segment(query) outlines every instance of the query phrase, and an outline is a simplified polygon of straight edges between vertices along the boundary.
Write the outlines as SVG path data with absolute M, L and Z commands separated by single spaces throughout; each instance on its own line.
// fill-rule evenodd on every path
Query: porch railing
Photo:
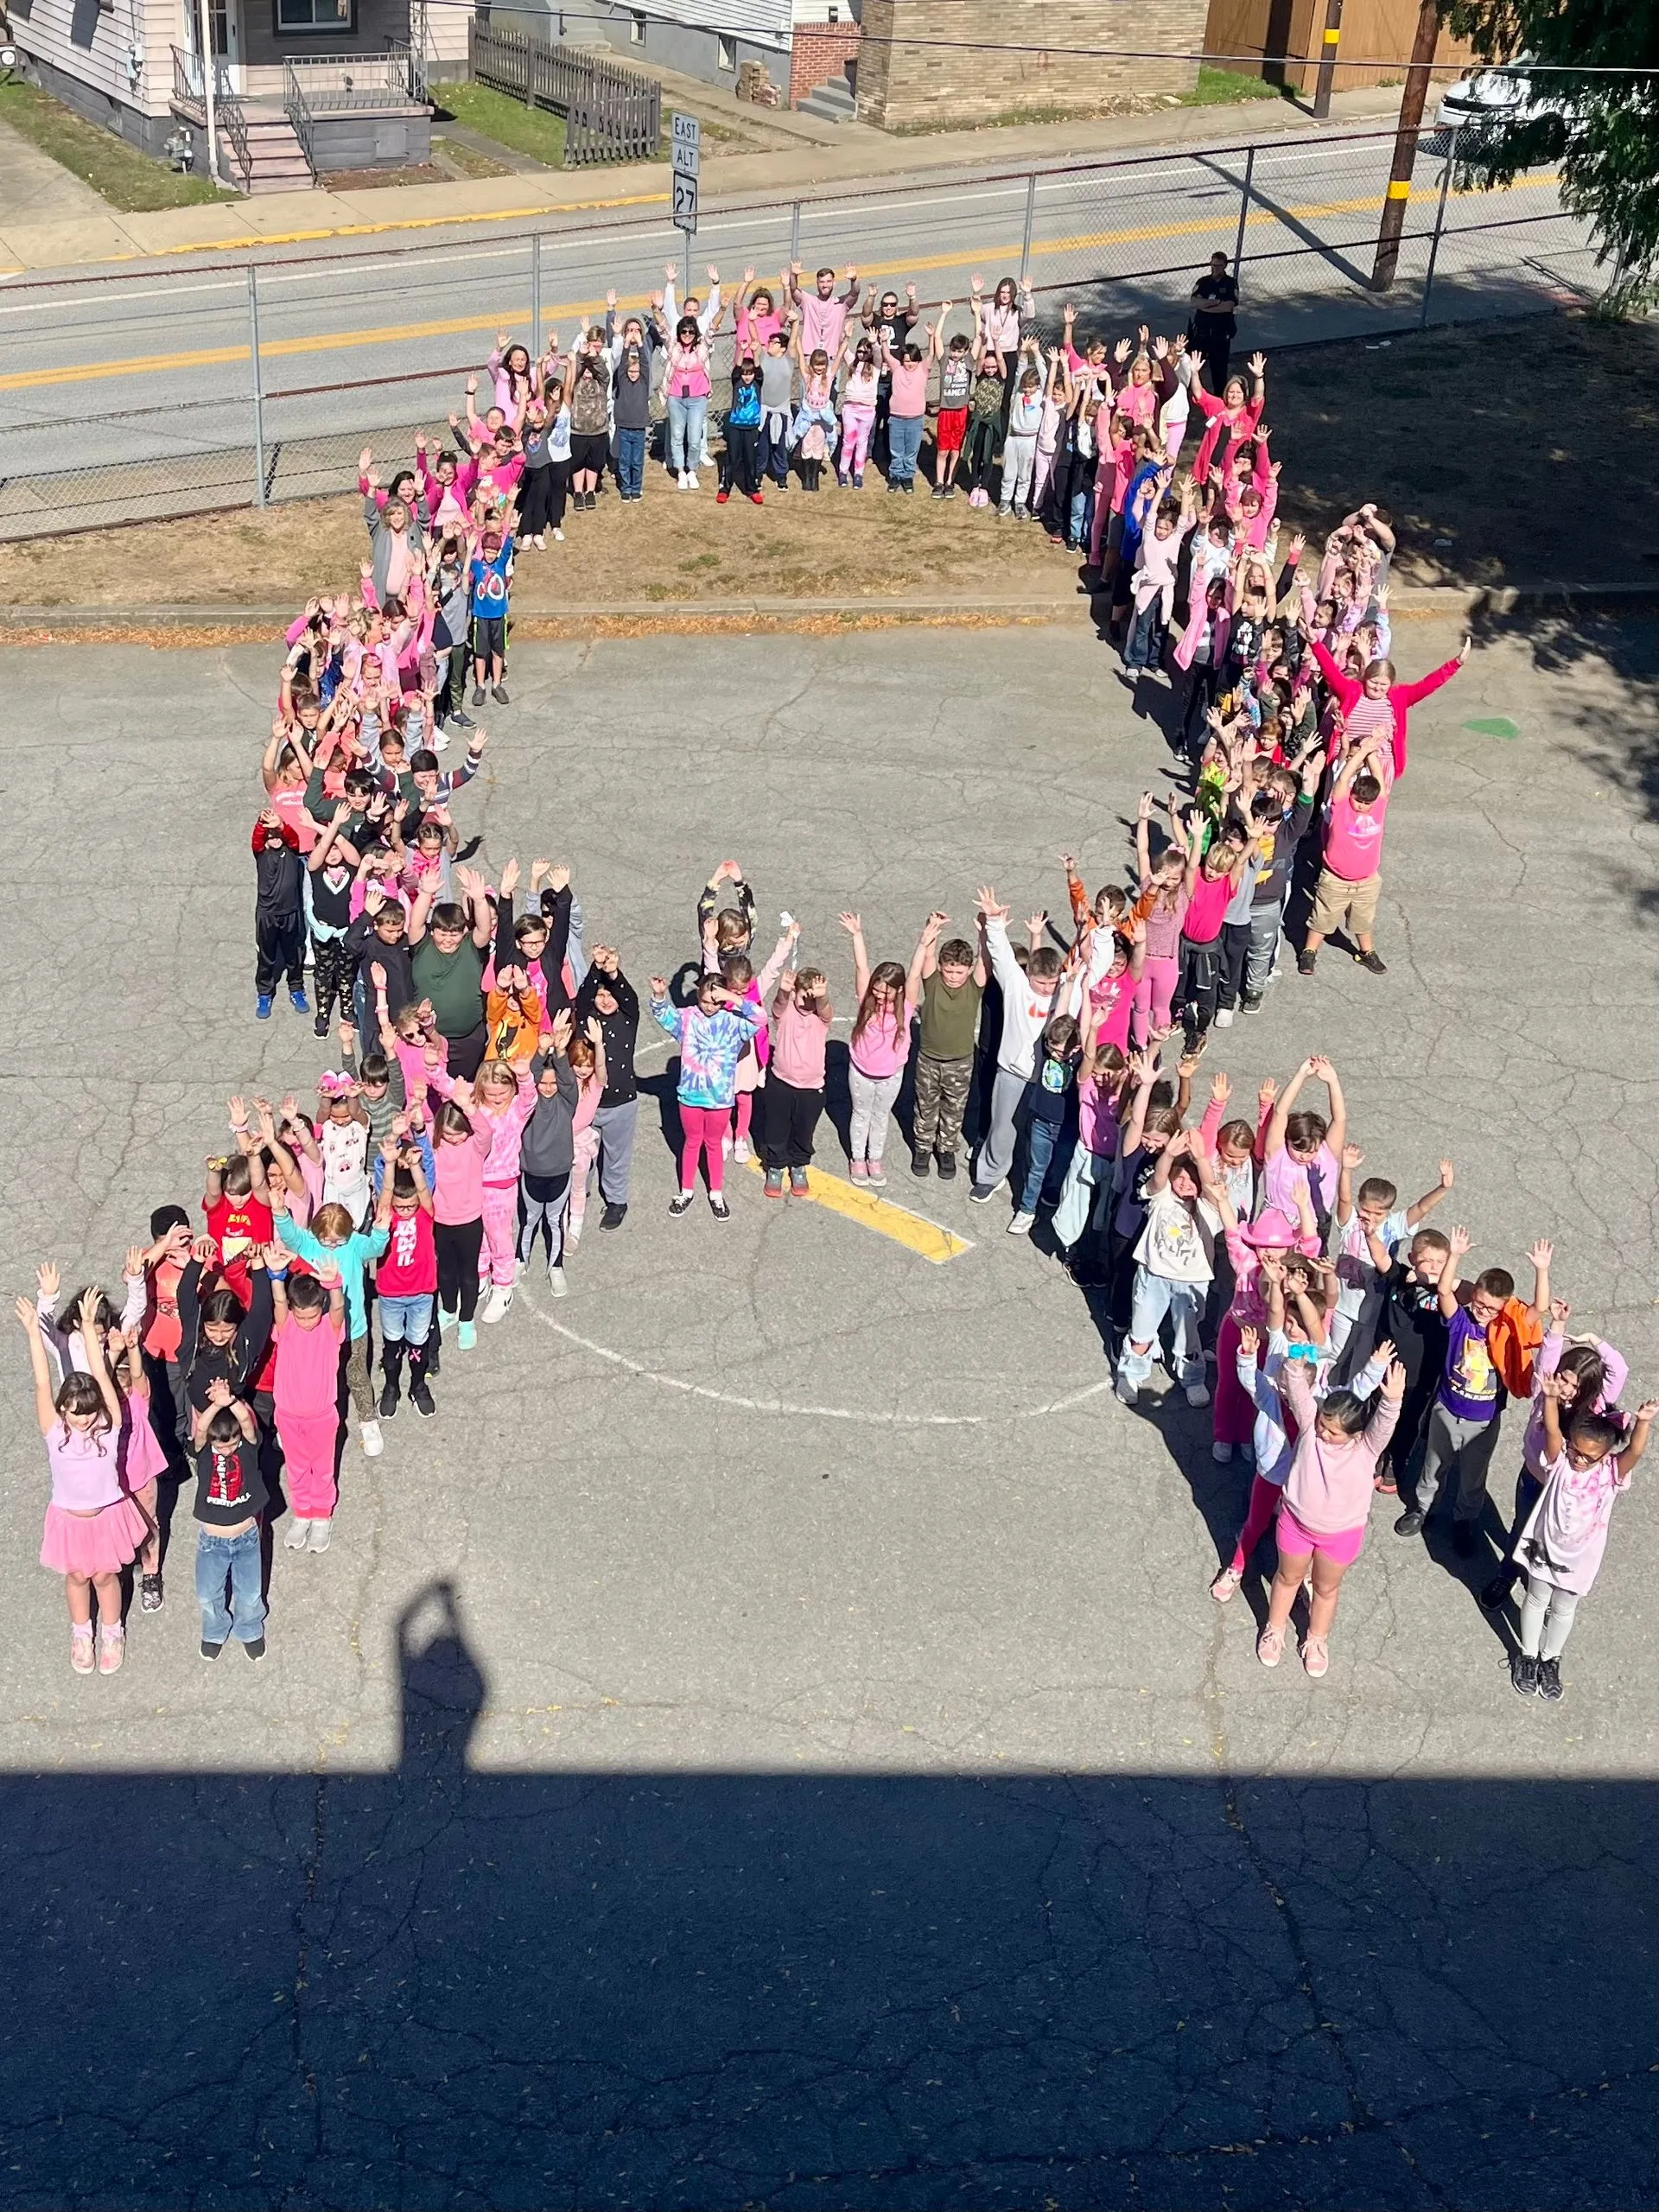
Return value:
M 565 118 L 565 167 L 656 158 L 659 150 L 661 86 L 657 79 L 621 65 L 542 43 L 522 33 L 480 22 L 474 16 L 468 23 L 469 70 L 473 80 L 534 106 L 543 106 Z
M 427 98 L 424 60 L 406 43 L 397 41 L 382 51 L 348 54 L 287 56 L 283 59 L 284 102 L 300 96 L 312 116 L 340 111 L 372 111 L 392 106 L 423 105 Z
M 320 178 L 320 173 L 313 128 L 314 114 L 306 90 L 302 88 L 291 60 L 284 60 L 283 104 L 285 111 L 315 181 Z
M 217 133 L 223 142 L 225 181 L 245 193 L 250 189 L 252 165 L 245 113 L 239 99 L 231 92 L 223 60 L 214 57 L 214 121 Z M 173 67 L 173 108 L 198 128 L 206 130 L 207 109 L 205 79 L 200 55 L 175 45 L 171 48 Z

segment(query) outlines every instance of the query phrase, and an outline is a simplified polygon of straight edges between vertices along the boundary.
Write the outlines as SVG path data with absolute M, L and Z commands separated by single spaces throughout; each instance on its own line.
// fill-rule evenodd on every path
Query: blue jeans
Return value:
M 425 1341 L 429 1331 L 435 1299 L 435 1293 L 399 1297 L 381 1295 L 378 1301 L 382 1338 L 384 1344 L 405 1343 L 417 1346 Z
M 1088 545 L 1091 526 L 1094 497 L 1094 485 L 1091 478 L 1080 491 L 1074 491 L 1071 498 L 1067 528 L 1067 545 L 1073 547 Z
M 218 1645 L 233 1635 L 238 1642 L 250 1643 L 262 1637 L 267 1609 L 262 1592 L 262 1549 L 260 1528 L 257 1525 L 230 1537 L 205 1527 L 199 1529 L 195 1570 L 196 1592 L 202 1615 L 201 1641 Z M 228 1581 L 231 1603 L 226 1604 Z
M 668 455 L 670 467 L 677 474 L 695 471 L 699 462 L 707 423 L 708 398 L 705 395 L 695 397 L 668 397 L 667 403 L 669 427 Z
M 1071 1141 L 1065 1141 L 1064 1124 L 1032 1117 L 1027 1129 L 1027 1166 L 1019 1211 L 1033 1215 L 1044 1195 L 1046 1183 L 1052 1182 L 1056 1198 L 1072 1147 Z M 1051 1176 L 1051 1166 L 1058 1171 Z
M 925 423 L 925 417 L 892 417 L 888 420 L 889 461 L 887 473 L 889 481 L 909 482 L 913 480 Z
M 1137 1264 L 1135 1273 L 1130 1326 L 1118 1363 L 1118 1382 L 1140 1387 L 1149 1376 L 1165 1315 L 1172 1320 L 1172 1366 L 1177 1382 L 1184 1387 L 1204 1381 L 1205 1363 L 1198 1333 L 1209 1287 L 1177 1281 L 1150 1273 L 1144 1265 Z M 1141 1344 L 1147 1347 L 1143 1353 L 1134 1349 Z
M 624 497 L 641 496 L 647 434 L 645 429 L 618 428 L 617 434 L 616 466 L 619 487 Z

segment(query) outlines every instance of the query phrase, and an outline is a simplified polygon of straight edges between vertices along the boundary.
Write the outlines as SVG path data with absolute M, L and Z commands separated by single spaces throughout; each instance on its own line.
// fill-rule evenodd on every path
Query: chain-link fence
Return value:
M 19 283 L 0 293 L 0 538 L 16 539 L 140 519 L 264 505 L 349 488 L 363 443 L 405 457 L 416 427 L 441 430 L 501 330 L 537 344 L 602 315 L 609 292 L 627 308 L 673 283 L 707 297 L 712 262 L 728 296 L 748 267 L 774 284 L 788 264 L 855 265 L 879 292 L 912 285 L 924 308 L 968 299 L 972 277 L 1026 276 L 1048 334 L 1073 303 L 1080 334 L 1184 330 L 1192 282 L 1217 250 L 1237 257 L 1240 349 L 1266 349 L 1536 310 L 1601 289 L 1588 226 L 1561 211 L 1553 175 L 1533 173 L 1499 194 L 1459 188 L 1452 147 L 1423 134 L 1390 288 L 1370 283 L 1395 137 L 1377 132 L 1202 149 L 771 203 L 706 207 L 695 251 L 657 211 L 645 217 L 314 257 Z M 728 316 L 715 348 L 716 413 L 734 345 Z

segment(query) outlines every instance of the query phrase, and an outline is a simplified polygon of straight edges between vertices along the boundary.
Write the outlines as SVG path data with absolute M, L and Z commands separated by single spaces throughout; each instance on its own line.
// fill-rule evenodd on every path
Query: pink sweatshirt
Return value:
M 434 1218 L 436 1223 L 448 1226 L 479 1221 L 483 1211 L 482 1186 L 484 1160 L 492 1146 L 493 1131 L 490 1124 L 480 1116 L 469 1139 L 442 1139 L 434 1145 L 435 1182 L 434 1195 Z
M 1394 1432 L 1400 1413 L 1400 1401 L 1381 1395 L 1363 1433 L 1336 1444 L 1321 1440 L 1315 1430 L 1318 1410 L 1302 1361 L 1287 1359 L 1279 1375 L 1279 1389 L 1298 1426 L 1298 1441 L 1284 1488 L 1285 1503 L 1298 1522 L 1313 1535 L 1338 1535 L 1364 1526 L 1370 1511 L 1376 1463 Z
M 487 1137 L 483 1156 L 480 1179 L 483 1185 L 500 1188 L 513 1185 L 518 1179 L 523 1130 L 536 1105 L 537 1092 L 527 1065 L 517 1070 L 517 1093 L 503 1110 L 491 1110 L 477 1099 L 469 1117 L 474 1122 L 475 1139 Z M 446 1100 L 452 1096 L 455 1082 L 447 1071 L 426 1070 L 427 1084 Z M 435 1210 L 436 1218 L 445 1217 Z M 469 1214 L 456 1218 L 471 1219 Z
M 823 1089 L 825 1080 L 825 1062 L 829 1022 L 817 1010 L 804 1014 L 796 1004 L 793 991 L 778 994 L 772 1004 L 772 1071 L 778 1078 L 791 1087 L 809 1090 Z

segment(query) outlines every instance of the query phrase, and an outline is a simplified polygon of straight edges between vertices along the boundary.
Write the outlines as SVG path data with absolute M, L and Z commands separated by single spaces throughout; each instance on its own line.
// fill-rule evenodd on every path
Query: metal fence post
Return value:
M 798 260 L 801 213 L 801 203 L 798 200 L 792 204 L 791 237 L 789 260 L 791 266 Z
M 249 324 L 255 473 L 254 505 L 259 508 L 266 505 L 265 454 L 263 416 L 263 397 L 256 265 L 250 263 L 247 269 Z
M 1255 150 L 1253 146 L 1247 149 L 1246 162 L 1234 251 L 1234 274 L 1236 289 L 1241 288 L 1243 253 L 1251 196 Z
M 684 303 L 691 290 L 691 234 L 689 231 L 683 233 L 683 279 L 681 296 L 681 308 L 684 312 Z
M 1024 228 L 1020 276 L 1022 285 L 1027 282 L 1033 244 L 1037 176 L 1034 171 L 1027 175 Z
M 531 235 L 531 282 L 532 345 L 531 351 L 532 365 L 541 359 L 542 292 L 542 235 L 537 232 Z
M 1443 168 L 1426 270 L 1419 327 L 1427 327 L 1432 290 L 1443 226 L 1450 181 L 1459 132 L 1454 130 Z

